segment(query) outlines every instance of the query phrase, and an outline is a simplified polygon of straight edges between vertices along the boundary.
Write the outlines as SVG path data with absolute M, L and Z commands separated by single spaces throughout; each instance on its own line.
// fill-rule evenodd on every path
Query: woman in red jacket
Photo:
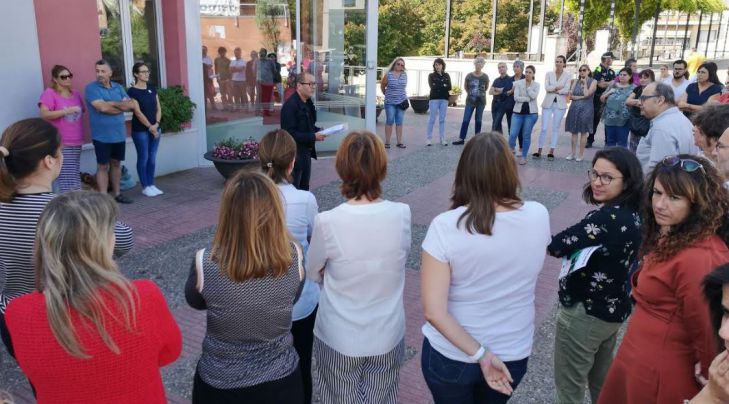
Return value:
M 114 228 L 118 212 L 117 204 L 107 195 L 95 192 L 76 191 L 59 196 L 49 202 L 39 221 L 35 245 L 36 272 L 38 291 L 18 297 L 10 302 L 5 315 L 18 363 L 35 388 L 38 403 L 129 403 L 133 402 L 166 403 L 159 368 L 174 361 L 181 352 L 181 333 L 158 287 L 150 281 L 140 280 L 131 282 L 122 275 L 112 257 L 115 241 Z
M 701 388 L 700 378 L 694 367 L 700 368 L 701 377 L 705 378 L 709 367 L 718 352 L 706 302 L 702 294 L 701 283 L 704 276 L 718 266 L 729 261 L 729 248 L 716 234 L 729 208 L 729 196 L 723 186 L 723 180 L 714 166 L 704 158 L 687 155 L 665 157 L 655 168 L 647 180 L 647 196 L 644 206 L 640 268 L 632 279 L 635 307 L 625 335 L 599 396 L 598 404 L 642 404 L 679 402 L 684 399 L 695 396 Z

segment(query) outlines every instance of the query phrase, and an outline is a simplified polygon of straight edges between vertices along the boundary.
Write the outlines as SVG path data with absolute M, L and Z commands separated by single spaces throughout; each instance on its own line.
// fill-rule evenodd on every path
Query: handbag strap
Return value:
M 295 246 L 297 252 L 297 256 L 299 276 L 300 281 L 304 280 L 306 276 L 304 267 L 303 262 L 303 251 L 301 247 L 298 243 L 294 242 L 294 246 Z
M 197 280 L 197 288 L 200 293 L 203 289 L 204 281 L 203 260 L 205 249 L 204 249 L 199 249 L 196 253 L 195 264 L 196 268 Z

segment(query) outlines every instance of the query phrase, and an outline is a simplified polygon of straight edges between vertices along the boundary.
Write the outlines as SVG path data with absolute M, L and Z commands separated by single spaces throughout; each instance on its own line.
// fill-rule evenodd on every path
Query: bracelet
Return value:
M 477 363 L 486 355 L 487 351 L 483 346 L 480 346 L 476 353 L 470 356 L 469 359 L 473 362 Z

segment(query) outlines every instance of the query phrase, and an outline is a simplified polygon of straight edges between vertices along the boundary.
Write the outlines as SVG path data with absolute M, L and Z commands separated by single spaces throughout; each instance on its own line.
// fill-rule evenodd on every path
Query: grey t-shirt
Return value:
M 477 76 L 472 72 L 465 77 L 465 89 L 467 93 L 466 101 L 466 105 L 471 106 L 486 106 L 486 94 L 489 84 L 489 78 L 486 73 L 482 72 L 480 76 Z

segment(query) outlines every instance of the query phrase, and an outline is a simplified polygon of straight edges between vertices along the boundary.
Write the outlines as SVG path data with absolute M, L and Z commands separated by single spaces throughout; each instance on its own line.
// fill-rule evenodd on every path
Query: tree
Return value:
M 262 34 L 265 47 L 273 52 L 277 52 L 278 46 L 280 42 L 280 27 L 277 20 L 283 15 L 284 11 L 279 1 L 275 0 L 258 0 L 256 7 L 256 22 Z

